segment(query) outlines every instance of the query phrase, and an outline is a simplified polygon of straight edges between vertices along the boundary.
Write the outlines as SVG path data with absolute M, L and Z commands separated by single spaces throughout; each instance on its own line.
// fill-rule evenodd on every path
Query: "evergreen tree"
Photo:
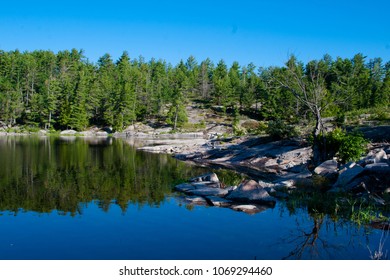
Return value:
M 134 86 L 131 79 L 132 77 L 132 68 L 130 63 L 130 59 L 127 52 L 124 52 L 120 58 L 117 64 L 118 76 L 118 89 L 117 94 L 115 100 L 115 111 L 116 117 L 114 121 L 114 129 L 119 131 L 123 130 L 126 126 L 135 121 L 136 117 L 136 98 Z
M 187 92 L 188 86 L 186 73 L 186 69 L 184 64 L 181 60 L 177 67 L 173 70 L 170 82 L 172 90 L 171 93 L 171 105 L 168 112 L 167 117 L 167 123 L 173 125 L 173 131 L 185 124 L 188 120 L 187 114 L 185 106 L 186 101 L 185 94 Z
M 213 97 L 215 103 L 220 106 L 224 106 L 223 107 L 225 111 L 227 103 L 228 98 L 231 94 L 232 89 L 231 88 L 231 84 L 229 79 L 227 67 L 224 61 L 225 60 L 220 60 L 217 65 L 214 71 L 213 76 L 213 82 L 214 86 Z

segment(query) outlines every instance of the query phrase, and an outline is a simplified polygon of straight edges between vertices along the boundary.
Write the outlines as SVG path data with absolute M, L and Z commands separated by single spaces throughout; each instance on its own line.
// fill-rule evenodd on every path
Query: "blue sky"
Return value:
M 236 60 L 242 65 L 252 62 L 257 66 L 281 66 L 292 53 L 305 62 L 314 59 L 319 59 L 327 53 L 334 57 L 352 58 L 356 53 L 362 53 L 369 58 L 380 57 L 386 62 L 390 60 L 390 0 L 354 1 L 333 0 L 323 1 L 314 0 L 224 1 L 161 1 L 115 1 L 38 1 L 2 1 L 0 8 L 0 49 L 7 51 L 17 49 L 21 51 L 42 49 L 55 51 L 74 48 L 83 49 L 87 58 L 94 62 L 105 53 L 110 53 L 116 60 L 125 49 L 133 58 L 142 55 L 146 59 L 161 58 L 173 64 L 193 54 L 199 62 L 208 57 L 216 63 L 219 59 L 223 59 L 229 64 Z

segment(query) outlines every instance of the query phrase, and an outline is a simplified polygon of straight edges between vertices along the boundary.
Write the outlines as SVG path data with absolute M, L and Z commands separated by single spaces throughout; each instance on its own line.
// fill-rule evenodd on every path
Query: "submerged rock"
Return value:
M 235 205 L 230 208 L 236 211 L 239 211 L 244 212 L 248 214 L 255 214 L 263 211 L 269 208 L 262 206 L 264 207 L 252 205 Z
M 206 205 L 208 204 L 205 198 L 198 196 L 186 196 L 185 199 L 186 202 L 191 204 L 200 205 Z

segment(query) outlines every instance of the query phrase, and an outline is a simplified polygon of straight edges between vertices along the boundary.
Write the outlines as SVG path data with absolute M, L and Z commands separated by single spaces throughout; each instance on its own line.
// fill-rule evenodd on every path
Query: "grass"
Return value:
M 298 208 L 306 208 L 311 215 L 318 214 L 318 213 L 328 215 L 332 220 L 337 221 L 341 219 L 353 222 L 354 223 L 359 226 L 367 226 L 373 222 L 388 222 L 389 220 L 388 214 L 390 210 L 390 205 L 378 206 L 373 202 L 364 198 L 355 197 L 349 194 L 322 192 L 321 187 L 316 186 L 313 184 L 312 186 L 299 188 L 293 191 L 284 202 L 286 207 L 291 213 L 295 213 Z

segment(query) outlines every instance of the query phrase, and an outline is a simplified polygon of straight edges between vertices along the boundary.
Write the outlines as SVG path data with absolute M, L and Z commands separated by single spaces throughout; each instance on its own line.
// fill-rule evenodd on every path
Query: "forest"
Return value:
M 253 64 L 244 65 L 234 62 L 229 66 L 222 59 L 215 64 L 209 58 L 199 63 L 193 55 L 174 66 L 161 59 L 152 59 L 146 62 L 143 57 L 131 58 L 125 50 L 116 62 L 108 53 L 101 56 L 96 63 L 91 63 L 81 50 L 72 49 L 55 53 L 48 50 L 38 50 L 30 52 L 10 51 L 0 51 L 0 122 L 7 127 L 19 125 L 53 130 L 66 129 L 83 130 L 91 126 L 103 126 L 112 127 L 114 131 L 121 131 L 136 121 L 159 120 L 176 128 L 186 121 L 186 104 L 190 101 L 196 101 L 209 106 L 218 106 L 225 115 L 250 114 L 259 120 L 280 120 L 290 123 L 297 123 L 302 117 L 314 119 L 318 116 L 336 116 L 349 111 L 378 107 L 387 108 L 390 104 L 390 62 L 385 62 L 380 58 L 369 59 L 360 53 L 351 58 L 333 58 L 329 55 L 324 55 L 320 60 L 313 60 L 304 65 L 293 54 L 283 66 L 258 67 Z

